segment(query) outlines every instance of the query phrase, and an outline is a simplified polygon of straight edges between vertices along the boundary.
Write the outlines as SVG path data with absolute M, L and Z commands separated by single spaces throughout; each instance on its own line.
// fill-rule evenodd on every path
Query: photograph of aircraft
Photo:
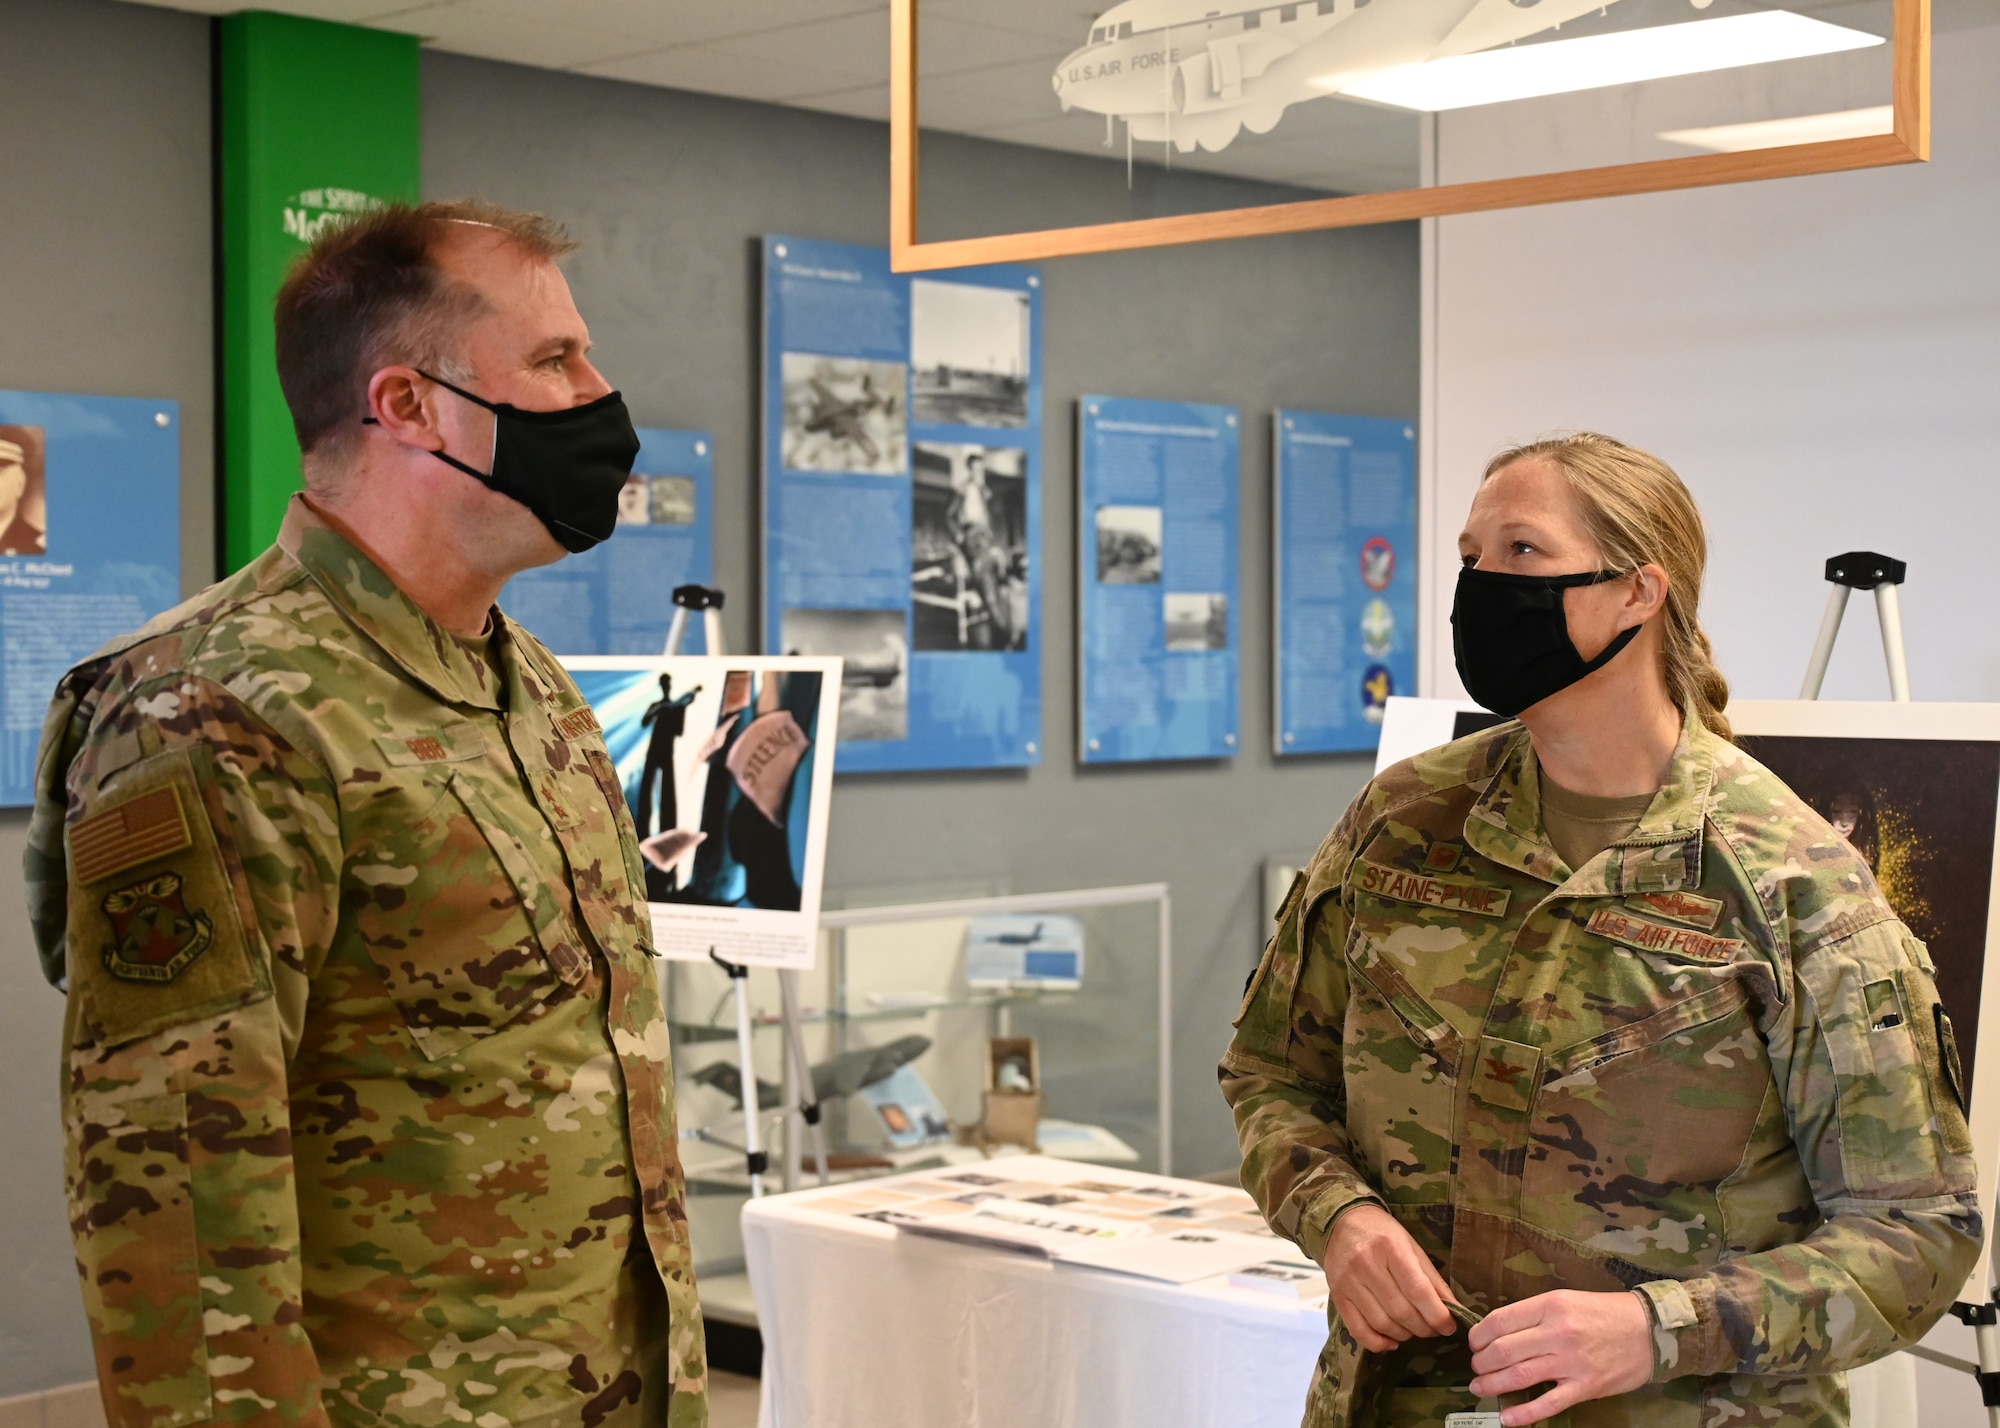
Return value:
M 907 367 L 901 363 L 787 352 L 781 358 L 783 394 L 782 462 L 787 469 L 891 476 L 904 474 L 907 463 Z
M 884 1046 L 851 1050 L 812 1067 L 813 1100 L 825 1104 L 851 1095 L 890 1078 L 901 1067 L 923 1055 L 932 1044 L 929 1038 L 910 1034 Z M 741 1070 L 734 1061 L 725 1059 L 710 1063 L 693 1073 L 695 1083 L 712 1087 L 731 1099 L 739 1110 L 744 1102 Z M 756 1086 L 760 1108 L 775 1108 L 782 1104 L 782 1089 L 759 1078 Z
M 1269 133 L 1293 104 L 1344 93 L 1380 73 L 1513 44 L 1630 0 L 1300 0 L 1296 3 L 1231 6 L 1212 0 L 1127 0 L 1103 12 L 1091 25 L 1086 41 L 1059 63 L 1052 81 L 1062 111 L 1079 110 L 1126 122 L 1128 141 L 1171 144 L 1180 153 L 1223 151 L 1243 131 Z M 1706 9 L 1713 0 L 1688 0 L 1694 10 Z

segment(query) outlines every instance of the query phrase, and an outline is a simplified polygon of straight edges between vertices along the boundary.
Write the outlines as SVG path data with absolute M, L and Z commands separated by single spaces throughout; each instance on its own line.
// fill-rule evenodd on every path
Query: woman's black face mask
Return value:
M 1451 618 L 1456 668 L 1469 695 L 1483 707 L 1509 718 L 1604 667 L 1638 635 L 1638 625 L 1620 632 L 1594 659 L 1584 660 L 1570 639 L 1564 605 L 1564 590 L 1603 583 L 1631 573 L 1608 570 L 1556 576 L 1519 575 L 1464 567 L 1460 570 Z
M 640 444 L 621 394 L 615 391 L 588 404 L 549 411 L 527 411 L 505 403 L 492 403 L 426 372 L 424 377 L 496 415 L 491 471 L 483 472 L 442 451 L 430 454 L 528 508 L 569 552 L 580 553 L 607 539 L 616 528 L 618 496 L 629 478 Z

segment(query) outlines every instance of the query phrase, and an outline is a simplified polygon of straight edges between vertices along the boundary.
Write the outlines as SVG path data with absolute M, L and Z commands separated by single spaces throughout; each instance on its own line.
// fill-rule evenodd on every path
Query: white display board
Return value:
M 672 960 L 706 960 L 712 952 L 732 963 L 794 969 L 810 967 L 815 957 L 843 665 L 838 657 L 701 656 L 573 657 L 563 661 L 594 710 L 641 842 L 655 951 Z

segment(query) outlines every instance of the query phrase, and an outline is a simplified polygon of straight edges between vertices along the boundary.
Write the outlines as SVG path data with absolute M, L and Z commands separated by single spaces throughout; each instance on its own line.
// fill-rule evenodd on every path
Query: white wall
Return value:
M 1703 616 L 1735 692 L 1742 697 L 1793 698 L 1825 603 L 1824 558 L 1852 549 L 1878 549 L 1910 563 L 1902 600 L 1915 698 L 2000 701 L 2000 27 L 1944 28 L 1935 43 L 1934 157 L 1931 164 L 1436 220 L 1425 226 L 1425 692 L 1457 695 L 1448 624 L 1457 533 L 1487 457 L 1505 444 L 1564 428 L 1595 428 L 1660 454 L 1686 478 L 1707 515 L 1713 548 Z M 1885 698 L 1887 686 L 1869 601 L 1854 603 L 1824 691 L 1829 698 Z M 1493 161 L 1495 133 L 1471 110 L 1438 123 L 1436 171 L 1443 182 L 1475 176 Z M 1983 1423 L 1970 1377 L 1919 1363 L 1923 1428 Z M 1948 1320 L 1931 1345 L 1969 1358 L 1970 1333 Z M 1570 115 L 1589 123 L 1590 99 L 1573 96 Z M 1518 162 L 1529 132 L 1516 131 L 1508 156 Z M 1606 103 L 1598 121 L 1612 128 L 1624 119 Z
M 1504 444 L 1562 428 L 1591 427 L 1656 452 L 1682 473 L 1704 508 L 1713 541 L 1704 615 L 1724 671 L 1741 697 L 1794 697 L 1825 601 L 1824 558 L 1852 549 L 1877 549 L 1910 562 L 1903 600 L 1914 697 L 1933 700 L 2000 700 L 2000 286 L 2000 28 L 1963 28 L 1940 33 L 1935 50 L 1935 143 L 1930 164 L 1437 220 L 1425 277 L 1433 325 L 1426 334 L 1427 540 L 1431 543 L 1426 692 L 1456 694 L 1448 629 L 1454 541 L 1485 459 Z M 1854 604 L 1825 689 L 1827 698 L 1882 698 L 1887 690 L 1870 603 Z M 1447 183 L 1484 158 L 1476 111 L 1442 116 L 1438 171 Z

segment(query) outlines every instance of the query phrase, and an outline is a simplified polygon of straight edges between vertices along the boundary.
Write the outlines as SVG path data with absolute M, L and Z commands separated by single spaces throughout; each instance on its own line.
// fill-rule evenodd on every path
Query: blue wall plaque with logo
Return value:
M 173 401 L 0 390 L 0 711 L 0 807 L 32 805 L 34 765 L 43 715 L 61 675 L 96 649 L 176 604 L 180 597 L 179 410 Z
M 1417 610 L 1415 428 L 1405 420 L 1280 410 L 1273 416 L 1273 671 L 1274 749 L 1279 754 L 1363 752 L 1375 750 L 1387 697 L 1415 693 Z
M 501 591 L 502 610 L 560 656 L 662 654 L 673 612 L 671 593 L 676 586 L 713 583 L 713 443 L 706 432 L 639 427 L 641 450 L 620 499 L 618 525 L 611 538 L 590 550 L 517 575 Z M 706 654 L 703 621 L 689 619 L 680 654 Z
M 1239 416 L 1234 407 L 1085 395 L 1079 405 L 1078 557 L 1079 759 L 1082 763 L 1225 758 L 1239 747 Z

